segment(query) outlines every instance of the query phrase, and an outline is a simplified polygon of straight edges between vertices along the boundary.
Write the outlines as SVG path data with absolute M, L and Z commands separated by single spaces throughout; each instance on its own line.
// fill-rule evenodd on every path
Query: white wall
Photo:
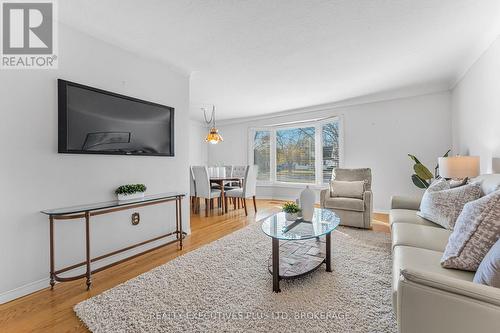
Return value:
M 223 143 L 209 147 L 209 163 L 238 164 L 247 163 L 248 155 L 247 129 L 265 125 L 337 115 L 343 116 L 344 130 L 344 166 L 349 168 L 364 167 L 372 168 L 373 178 L 374 208 L 378 211 L 388 211 L 392 194 L 415 195 L 422 193 L 411 183 L 412 163 L 407 156 L 407 152 L 414 154 L 430 168 L 434 168 L 438 157 L 445 153 L 451 146 L 451 128 L 450 97 L 448 92 L 340 107 L 332 107 L 317 111 L 312 108 L 287 114 L 282 112 L 275 117 L 260 118 L 227 124 L 220 122 L 219 129 L 225 139 Z M 301 188 L 274 187 L 258 187 L 258 197 L 281 199 L 296 198 Z
M 480 156 L 481 168 L 481 173 L 492 173 L 492 157 L 500 157 L 500 40 L 500 36 L 483 55 L 478 59 L 452 91 L 453 144 L 455 152 L 459 154 Z
M 0 202 L 2 214 L 0 238 L 0 303 L 48 286 L 49 262 L 49 232 L 47 219 L 39 210 L 114 199 L 113 190 L 120 184 L 139 182 L 146 183 L 150 194 L 168 191 L 189 192 L 188 172 L 189 156 L 189 76 L 162 63 L 140 57 L 60 25 L 59 36 L 59 70 L 0 70 L 0 109 L 2 113 L 0 131 L 2 147 L 0 180 L 2 185 Z M 64 79 L 175 107 L 175 157 L 110 156 L 57 154 L 57 78 Z M 159 235 L 175 228 L 175 210 L 173 205 L 160 205 L 137 209 L 141 214 L 141 223 L 134 227 L 130 222 L 131 210 L 93 218 L 91 222 L 91 251 L 94 256 Z M 56 222 L 56 257 L 58 266 L 79 262 L 84 258 L 84 223 L 75 220 Z M 184 229 L 189 228 L 188 200 L 184 200 L 183 215 Z
M 204 124 L 200 122 L 195 120 L 190 120 L 189 151 L 189 165 L 206 165 L 208 158 L 207 154 L 208 150 L 208 143 L 205 142 L 205 138 L 208 130 Z

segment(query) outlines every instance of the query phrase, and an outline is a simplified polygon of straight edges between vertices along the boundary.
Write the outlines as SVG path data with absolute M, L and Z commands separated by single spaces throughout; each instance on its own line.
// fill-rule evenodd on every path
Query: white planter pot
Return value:
M 139 199 L 144 197 L 144 192 L 135 192 L 137 193 L 127 194 L 117 194 L 118 200 L 121 201 L 136 199 Z
M 298 213 L 285 213 L 285 217 L 287 221 L 293 221 L 297 220 L 299 216 L 298 217 Z

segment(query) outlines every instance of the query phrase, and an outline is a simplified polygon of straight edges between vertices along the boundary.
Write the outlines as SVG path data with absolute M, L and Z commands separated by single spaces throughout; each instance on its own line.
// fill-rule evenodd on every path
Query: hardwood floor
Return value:
M 98 294 L 138 275 L 167 262 L 178 256 L 218 239 L 280 210 L 281 201 L 257 200 L 258 213 L 254 213 L 252 208 L 248 210 L 249 214 L 246 218 L 243 209 L 236 210 L 230 209 L 226 215 L 217 215 L 217 210 L 212 211 L 211 215 L 207 217 L 196 215 L 191 215 L 191 234 L 185 239 L 183 251 L 179 251 L 176 244 L 156 250 L 93 275 L 93 286 L 90 292 L 86 290 L 84 280 L 75 281 L 57 284 L 52 291 L 48 288 L 0 306 L 0 329 L 1 333 L 12 332 L 87 332 L 86 328 L 78 319 L 73 311 L 73 306 L 83 300 Z M 373 221 L 373 231 L 389 232 L 388 219 L 387 214 L 375 214 Z

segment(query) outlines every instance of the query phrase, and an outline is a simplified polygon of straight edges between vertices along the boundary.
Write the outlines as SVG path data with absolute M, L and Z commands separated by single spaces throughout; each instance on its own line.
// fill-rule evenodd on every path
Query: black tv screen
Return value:
M 102 90 L 59 79 L 58 84 L 58 98 L 59 128 L 58 149 L 59 153 L 104 154 L 139 155 L 174 156 L 174 108 L 125 96 Z

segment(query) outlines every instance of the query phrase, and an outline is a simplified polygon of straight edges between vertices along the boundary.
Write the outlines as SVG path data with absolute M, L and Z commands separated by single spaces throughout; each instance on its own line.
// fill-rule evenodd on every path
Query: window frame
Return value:
M 296 187 L 303 187 L 308 185 L 313 187 L 323 188 L 329 183 L 323 183 L 323 171 L 322 167 L 323 159 L 323 151 L 322 147 L 323 141 L 323 125 L 328 123 L 337 122 L 339 127 L 339 167 L 344 167 L 344 125 L 342 116 L 334 116 L 320 120 L 302 121 L 271 126 L 251 127 L 248 130 L 248 163 L 254 165 L 254 140 L 255 132 L 260 131 L 266 131 L 270 132 L 270 181 L 257 181 L 258 186 Z M 276 175 L 277 156 L 276 149 L 276 133 L 278 130 L 299 128 L 315 127 L 315 142 L 314 146 L 315 164 L 315 179 L 314 183 L 286 182 L 278 181 Z

